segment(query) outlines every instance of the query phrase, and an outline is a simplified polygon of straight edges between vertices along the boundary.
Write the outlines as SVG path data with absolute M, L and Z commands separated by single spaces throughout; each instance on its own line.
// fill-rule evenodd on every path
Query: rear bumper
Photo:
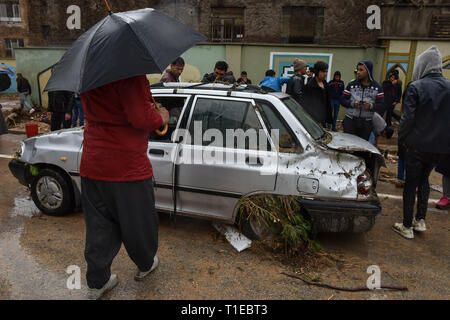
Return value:
M 319 232 L 352 232 L 357 233 L 369 231 L 375 223 L 378 215 L 382 209 L 381 205 L 378 199 L 365 202 L 351 201 L 327 201 L 319 200 L 301 199 L 300 201 L 303 207 L 306 209 L 312 220 L 316 231 Z
M 26 169 L 25 163 L 18 161 L 14 159 L 9 162 L 8 166 L 10 170 L 14 177 L 16 177 L 21 184 L 25 186 L 26 186 L 30 185 L 27 182 Z

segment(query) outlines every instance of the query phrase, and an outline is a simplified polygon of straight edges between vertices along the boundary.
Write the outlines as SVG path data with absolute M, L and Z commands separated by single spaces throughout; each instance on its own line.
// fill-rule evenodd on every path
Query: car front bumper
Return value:
M 14 177 L 16 177 L 21 184 L 28 187 L 29 183 L 27 181 L 26 171 L 26 167 L 25 163 L 18 161 L 14 159 L 10 161 L 8 165 L 10 170 Z
M 316 232 L 348 232 L 359 233 L 369 231 L 375 223 L 378 215 L 382 209 L 380 201 L 377 199 L 369 201 L 328 201 L 304 199 L 300 199 L 300 202 L 304 209 L 306 209 L 312 220 Z

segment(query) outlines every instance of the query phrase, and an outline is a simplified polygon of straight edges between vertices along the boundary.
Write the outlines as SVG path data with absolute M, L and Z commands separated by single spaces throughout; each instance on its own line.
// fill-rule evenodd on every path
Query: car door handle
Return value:
M 151 154 L 159 156 L 164 156 L 164 150 L 158 149 L 150 149 L 149 152 L 149 154 Z
M 247 165 L 254 166 L 262 166 L 263 164 L 263 163 L 259 157 L 253 158 L 255 157 L 246 157 L 245 162 Z

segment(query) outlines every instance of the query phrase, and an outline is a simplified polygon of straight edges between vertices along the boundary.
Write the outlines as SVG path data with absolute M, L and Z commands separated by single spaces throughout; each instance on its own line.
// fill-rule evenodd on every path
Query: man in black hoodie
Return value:
M 395 223 L 393 227 L 396 232 L 408 239 L 414 238 L 414 231 L 422 232 L 426 231 L 425 219 L 426 215 L 430 190 L 428 178 L 435 165 L 450 157 L 450 136 L 449 132 L 450 116 L 450 81 L 442 76 L 442 57 L 437 47 L 433 46 L 417 57 L 414 68 L 412 81 L 405 90 L 403 101 L 403 113 L 400 121 L 399 136 L 399 144 L 404 144 L 407 149 L 405 158 L 406 176 L 403 194 L 403 223 Z M 414 219 L 414 209 L 416 193 L 417 188 L 417 212 Z M 450 169 L 450 162 L 446 160 L 444 168 L 440 165 L 441 169 Z
M 382 117 L 386 112 L 386 122 L 388 126 L 392 126 L 392 117 L 394 108 L 396 104 L 400 103 L 402 92 L 401 86 L 398 82 L 398 71 L 394 69 L 389 75 L 387 80 L 383 82 L 384 102 L 385 107 L 384 110 L 376 110 Z
M 310 78 L 303 89 L 302 107 L 311 115 L 313 119 L 319 123 L 325 128 L 329 126 L 331 127 L 332 119 L 330 100 L 326 79 L 328 71 L 328 64 L 319 60 L 314 66 L 314 77 Z
M 51 131 L 61 130 L 61 124 L 64 129 L 71 127 L 71 120 L 74 103 L 74 93 L 67 91 L 52 91 L 48 93 L 48 100 L 49 98 L 47 114 L 50 118 L 51 115 Z
M 329 93 L 330 95 L 331 107 L 333 114 L 333 120 L 332 129 L 333 131 L 337 131 L 336 127 L 337 119 L 339 114 L 340 104 L 340 97 L 342 94 L 345 88 L 345 84 L 344 83 L 341 79 L 341 75 L 340 71 L 336 71 L 334 74 L 333 78 L 334 79 L 329 82 L 328 87 Z
M 374 111 L 384 107 L 384 97 L 383 90 L 380 84 L 374 80 L 372 75 L 373 65 L 371 61 L 363 60 L 357 64 L 357 79 L 349 83 L 340 98 L 341 105 L 347 108 L 346 116 L 343 122 L 344 132 L 347 133 L 356 135 L 368 141 L 372 130 L 372 120 Z

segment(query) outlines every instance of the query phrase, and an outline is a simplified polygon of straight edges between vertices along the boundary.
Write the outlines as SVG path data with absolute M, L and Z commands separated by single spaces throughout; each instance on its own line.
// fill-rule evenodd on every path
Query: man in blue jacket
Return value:
M 331 106 L 331 107 L 333 114 L 333 119 L 332 130 L 334 131 L 338 130 L 336 128 L 337 119 L 339 114 L 340 104 L 340 97 L 342 94 L 344 90 L 345 86 L 344 82 L 341 80 L 341 75 L 340 71 L 336 71 L 334 74 L 333 79 L 328 84 L 328 88 L 330 96 Z
M 289 77 L 277 77 L 275 76 L 276 74 L 274 70 L 267 70 L 265 74 L 265 78 L 260 82 L 260 86 L 263 87 L 267 87 L 275 91 L 281 92 L 281 89 L 282 85 L 287 84 L 291 78 Z
M 372 61 L 364 60 L 357 64 L 357 79 L 349 83 L 340 98 L 340 104 L 347 108 L 346 116 L 343 122 L 344 132 L 347 133 L 356 135 L 368 141 L 372 130 L 372 120 L 374 111 L 384 107 L 384 96 L 382 86 L 374 80 L 372 75 L 373 69 Z

